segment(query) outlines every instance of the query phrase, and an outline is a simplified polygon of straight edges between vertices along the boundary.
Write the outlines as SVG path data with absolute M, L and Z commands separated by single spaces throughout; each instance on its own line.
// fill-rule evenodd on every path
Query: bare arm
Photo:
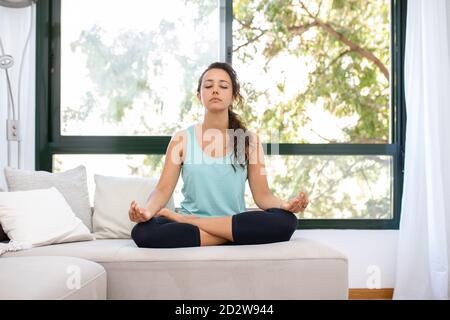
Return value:
M 185 136 L 181 131 L 173 136 L 167 148 L 164 166 L 163 170 L 157 185 L 150 195 L 144 208 L 139 208 L 137 203 L 134 201 L 131 203 L 129 212 L 130 220 L 136 222 L 143 222 L 150 219 L 161 209 L 167 204 L 176 186 L 179 176 L 180 175 L 183 151 L 183 145 Z
M 252 134 L 250 140 L 248 173 L 249 177 L 249 185 L 255 202 L 258 207 L 263 210 L 271 208 L 279 208 L 293 212 L 304 211 L 308 203 L 308 199 L 305 193 L 301 192 L 298 196 L 288 201 L 284 201 L 273 195 L 269 188 L 267 178 L 267 174 L 265 166 L 264 151 L 258 136 L 256 134 Z
M 282 200 L 274 196 L 271 192 L 268 185 L 265 163 L 263 147 L 255 133 L 250 136 L 249 159 L 248 174 L 249 184 L 255 204 L 261 209 L 265 210 L 269 208 L 280 208 L 281 206 Z

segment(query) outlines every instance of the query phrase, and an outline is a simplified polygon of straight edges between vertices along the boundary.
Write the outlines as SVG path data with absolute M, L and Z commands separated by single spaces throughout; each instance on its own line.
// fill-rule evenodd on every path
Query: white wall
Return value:
M 35 23 L 33 23 L 33 28 L 32 33 L 25 57 L 23 66 L 21 88 L 20 113 L 21 119 L 20 123 L 21 149 L 20 168 L 32 170 L 35 168 L 35 155 L 34 151 L 35 139 L 35 50 Z M 31 17 L 31 7 L 19 9 L 0 7 L 0 36 L 6 54 L 11 55 L 14 59 L 15 63 L 9 70 L 9 74 L 11 82 L 15 105 L 17 110 L 18 102 L 19 72 L 22 59 L 22 55 L 29 30 Z M 8 143 L 6 139 L 6 120 L 8 116 L 7 108 L 8 104 L 7 85 L 5 71 L 0 68 L 0 189 L 6 189 L 6 185 L 3 173 L 3 169 L 8 163 L 7 149 Z M 11 161 L 10 166 L 15 168 L 18 167 L 18 143 L 14 141 L 10 142 L 11 152 Z M 35 10 L 33 10 L 33 20 L 35 20 Z
M 447 29 L 449 30 L 448 34 L 449 42 L 450 44 L 450 2 L 448 1 L 446 2 L 447 6 L 447 24 L 448 28 Z M 450 50 L 449 51 L 450 53 Z
M 379 274 L 380 288 L 393 288 L 395 281 L 395 272 L 398 230 L 297 230 L 295 236 L 302 237 L 319 241 L 343 253 L 348 258 L 349 272 L 349 288 L 366 288 L 372 284 L 371 280 Z

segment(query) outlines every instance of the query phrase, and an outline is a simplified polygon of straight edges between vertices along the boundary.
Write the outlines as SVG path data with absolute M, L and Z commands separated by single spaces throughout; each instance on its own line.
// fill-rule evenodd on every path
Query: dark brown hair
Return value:
M 237 76 L 236 72 L 230 64 L 221 62 L 215 62 L 210 64 L 200 77 L 198 82 L 197 93 L 200 93 L 201 84 L 204 76 L 209 70 L 214 69 L 220 69 L 225 71 L 229 76 L 231 80 L 232 84 L 232 93 L 233 99 L 236 103 L 236 106 L 243 107 L 244 101 L 243 97 L 240 93 L 240 85 Z M 238 114 L 233 111 L 233 105 L 228 106 L 228 121 L 229 119 L 228 129 L 232 129 L 232 132 L 240 132 L 236 130 L 241 130 L 245 133 L 247 133 L 247 128 L 239 117 Z M 249 160 L 249 136 L 245 134 L 245 146 L 244 159 L 238 159 L 238 135 L 234 134 L 233 136 L 234 158 L 238 164 L 240 164 L 243 169 L 248 164 Z M 232 164 L 234 171 L 236 171 L 234 164 Z

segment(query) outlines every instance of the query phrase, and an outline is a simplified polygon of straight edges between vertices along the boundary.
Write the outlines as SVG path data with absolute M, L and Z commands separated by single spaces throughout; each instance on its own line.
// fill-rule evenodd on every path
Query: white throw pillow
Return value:
M 79 218 L 77 218 L 61 193 L 54 187 L 47 189 L 39 189 L 27 191 L 7 192 L 0 193 L 0 222 L 5 232 L 12 242 L 24 243 L 34 247 L 57 243 L 90 240 L 94 240 L 95 238 Z
M 132 200 L 136 200 L 140 206 L 145 206 L 149 196 L 156 186 L 158 181 L 157 179 L 153 179 L 133 177 L 114 177 L 98 175 L 94 175 L 94 179 L 96 185 L 94 201 L 93 226 L 94 233 L 97 239 L 116 238 L 131 238 L 131 231 L 136 223 L 129 220 L 128 211 Z M 172 196 L 165 207 L 174 210 L 174 204 Z
M 54 173 L 43 171 L 33 171 L 17 169 L 6 167 L 4 170 L 5 176 L 9 191 L 25 191 L 39 189 L 47 189 L 55 186 L 61 193 L 77 217 L 81 219 L 86 226 L 92 231 L 91 210 L 87 182 L 86 168 L 81 165 L 77 167 L 64 172 Z

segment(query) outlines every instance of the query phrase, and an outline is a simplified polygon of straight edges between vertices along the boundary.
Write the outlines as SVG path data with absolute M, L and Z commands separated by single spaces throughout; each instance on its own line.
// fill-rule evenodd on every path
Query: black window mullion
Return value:
M 225 19 L 226 23 L 225 32 L 225 36 L 226 62 L 230 64 L 232 64 L 232 52 L 233 48 L 232 39 L 232 35 L 233 11 L 232 0 L 224 0 L 225 2 Z
M 52 88 L 50 72 L 51 68 L 51 55 L 50 44 L 52 36 L 51 19 L 51 4 L 49 0 L 42 0 L 37 2 L 36 17 L 36 109 L 35 144 L 35 166 L 36 170 L 42 170 L 51 171 L 52 166 L 51 159 L 52 157 L 49 148 L 49 143 L 52 132 L 51 119 L 52 114 L 50 111 L 50 97 Z
M 61 119 L 60 115 L 61 107 L 61 94 L 60 96 L 61 88 L 61 0 L 51 0 L 51 32 L 52 36 L 50 44 L 50 64 L 51 88 L 52 88 L 50 97 L 51 101 L 50 108 L 52 117 L 51 118 L 52 131 L 51 132 L 51 142 L 59 142 L 61 138 Z

